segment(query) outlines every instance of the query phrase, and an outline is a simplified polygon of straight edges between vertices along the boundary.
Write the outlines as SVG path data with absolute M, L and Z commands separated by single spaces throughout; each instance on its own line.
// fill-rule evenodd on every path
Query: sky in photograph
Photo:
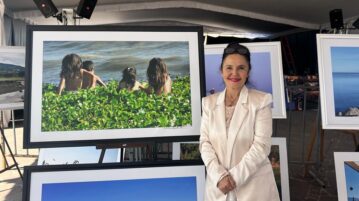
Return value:
M 331 47 L 331 55 L 333 72 L 336 73 L 340 72 L 341 73 L 359 73 L 359 47 Z
M 345 164 L 345 177 L 347 192 L 348 197 L 354 197 L 352 196 L 359 198 L 359 172 L 351 167 L 346 163 Z M 358 165 L 359 165 L 359 162 L 358 161 L 354 162 Z M 352 189 L 354 190 L 350 190 L 350 187 L 354 188 Z
M 127 201 L 197 201 L 196 181 L 196 177 L 178 177 L 176 178 L 165 178 L 145 179 L 125 180 L 103 181 L 83 182 L 65 183 L 43 184 L 42 193 L 42 201 L 118 201 L 122 200 Z

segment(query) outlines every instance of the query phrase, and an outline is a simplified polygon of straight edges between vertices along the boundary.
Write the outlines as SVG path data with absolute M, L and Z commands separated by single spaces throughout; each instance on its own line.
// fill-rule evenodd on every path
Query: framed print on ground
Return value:
M 322 34 L 317 34 L 318 67 L 320 86 L 320 90 L 322 122 L 323 129 L 338 129 L 359 130 L 359 86 L 359 60 L 359 35 L 344 35 Z
M 23 194 L 23 201 L 60 201 L 97 200 L 116 201 L 120 200 L 133 201 L 141 200 L 172 201 L 182 200 L 191 201 L 198 201 L 204 199 L 205 174 L 205 169 L 204 165 L 198 162 L 171 162 L 167 164 L 132 164 L 128 165 L 124 164 L 106 164 L 93 166 L 87 165 L 65 166 L 39 166 L 25 167 Z
M 289 181 L 288 170 L 287 148 L 286 143 L 286 139 L 278 137 L 272 137 L 272 142 L 271 151 L 268 157 L 271 162 L 276 182 L 280 195 L 282 201 L 290 201 Z M 173 143 L 172 154 L 172 160 L 201 160 L 200 156 L 199 147 L 198 148 L 199 142 L 177 142 Z
M 65 147 L 61 148 L 40 148 L 39 155 L 37 165 L 52 165 L 73 164 L 81 164 L 98 163 L 100 158 L 101 149 L 96 149 L 96 147 Z M 106 149 L 106 151 L 103 159 L 103 163 L 110 163 L 121 162 L 121 149 Z
M 341 201 L 355 200 L 359 200 L 359 152 L 334 152 L 335 167 L 337 186 L 338 196 L 338 200 Z
M 17 46 L 0 46 L 0 110 L 3 110 L 15 108 L 22 108 L 24 104 L 24 93 L 25 85 L 24 87 L 25 73 L 25 47 Z
M 240 43 L 249 48 L 251 55 L 251 62 L 252 68 L 249 77 L 248 87 L 263 91 L 272 94 L 273 98 L 272 113 L 273 118 L 278 119 L 286 118 L 286 114 L 284 90 L 284 85 L 282 61 L 280 42 L 260 42 L 256 43 Z M 228 44 L 221 44 L 219 45 L 205 45 L 205 67 L 206 93 L 207 95 L 221 91 L 226 87 L 221 76 L 220 68 L 223 51 Z
M 111 142 L 123 142 L 142 141 L 147 137 L 157 141 L 173 139 L 198 139 L 201 113 L 201 97 L 202 87 L 203 55 L 202 27 L 136 27 L 94 26 L 88 27 L 28 26 L 27 63 L 26 79 L 28 84 L 26 92 L 24 146 L 28 147 L 83 146 Z M 93 64 L 94 71 L 83 69 L 89 64 Z M 120 85 L 120 81 L 125 82 Z

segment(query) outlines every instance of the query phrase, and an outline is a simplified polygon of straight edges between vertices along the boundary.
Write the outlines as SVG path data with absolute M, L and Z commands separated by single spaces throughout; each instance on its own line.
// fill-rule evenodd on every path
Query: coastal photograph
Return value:
M 162 178 L 144 179 L 122 180 L 98 181 L 81 182 L 61 183 L 46 183 L 42 185 L 42 190 L 41 201 L 80 201 L 78 200 L 95 201 L 103 200 L 110 201 L 120 201 L 118 200 L 135 201 L 143 200 L 152 201 L 197 201 L 197 194 L 196 177 L 175 177 L 171 178 Z
M 79 41 L 44 41 L 42 93 L 42 114 L 41 131 L 65 131 L 88 130 L 141 128 L 169 127 L 184 127 L 192 125 L 191 91 L 190 74 L 189 42 L 175 41 Z M 90 86 L 86 82 L 85 77 L 96 80 L 95 84 Z M 81 67 L 76 78 L 76 72 L 71 70 L 77 68 Z M 90 62 L 92 69 L 86 69 Z
M 334 98 L 335 115 L 338 117 L 344 116 L 347 117 L 359 117 L 359 62 L 358 58 L 359 52 L 359 47 L 331 47 L 332 71 L 333 80 Z
M 7 105 L 15 103 L 24 103 L 24 93 L 25 85 L 24 87 L 25 71 L 25 47 L 1 47 L 0 50 L 0 108 L 6 108 Z
M 345 178 L 347 194 L 347 200 L 350 201 L 358 201 L 359 199 L 359 161 L 345 161 L 344 164 L 345 174 Z

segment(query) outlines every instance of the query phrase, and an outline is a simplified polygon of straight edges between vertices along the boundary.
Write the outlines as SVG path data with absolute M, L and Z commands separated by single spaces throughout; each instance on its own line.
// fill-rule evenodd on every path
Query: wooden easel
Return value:
M 317 121 L 313 123 L 312 130 L 311 128 L 310 142 L 307 148 L 307 153 L 306 160 L 307 162 L 311 160 L 311 157 L 314 145 L 315 142 L 317 137 L 319 137 L 319 141 L 317 144 L 319 143 L 319 163 L 323 161 L 324 157 L 324 146 L 325 132 L 322 128 L 320 116 L 320 105 L 318 111 Z M 353 140 L 355 149 L 357 149 L 358 145 L 357 141 L 356 136 L 355 134 L 359 133 L 359 131 L 351 130 L 341 130 L 343 133 L 352 135 Z M 309 171 L 308 170 L 308 163 L 305 163 L 304 174 L 304 176 L 308 176 Z

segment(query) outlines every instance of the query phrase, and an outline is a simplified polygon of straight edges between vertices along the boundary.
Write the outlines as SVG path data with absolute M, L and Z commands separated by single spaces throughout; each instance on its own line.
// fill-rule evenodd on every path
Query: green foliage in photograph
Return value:
M 169 127 L 180 127 L 192 124 L 190 89 L 190 79 L 188 75 L 185 77 L 178 77 L 173 80 L 172 89 L 172 93 L 158 96 L 154 94 L 149 95 L 142 91 L 129 92 L 126 90 L 117 91 L 118 81 L 111 81 L 107 83 L 107 87 L 97 87 L 93 89 L 81 90 L 74 92 L 65 92 L 60 96 L 56 94 L 57 87 L 52 84 L 46 84 L 43 88 L 42 111 L 42 131 L 64 131 L 87 130 L 117 129 L 130 128 Z

